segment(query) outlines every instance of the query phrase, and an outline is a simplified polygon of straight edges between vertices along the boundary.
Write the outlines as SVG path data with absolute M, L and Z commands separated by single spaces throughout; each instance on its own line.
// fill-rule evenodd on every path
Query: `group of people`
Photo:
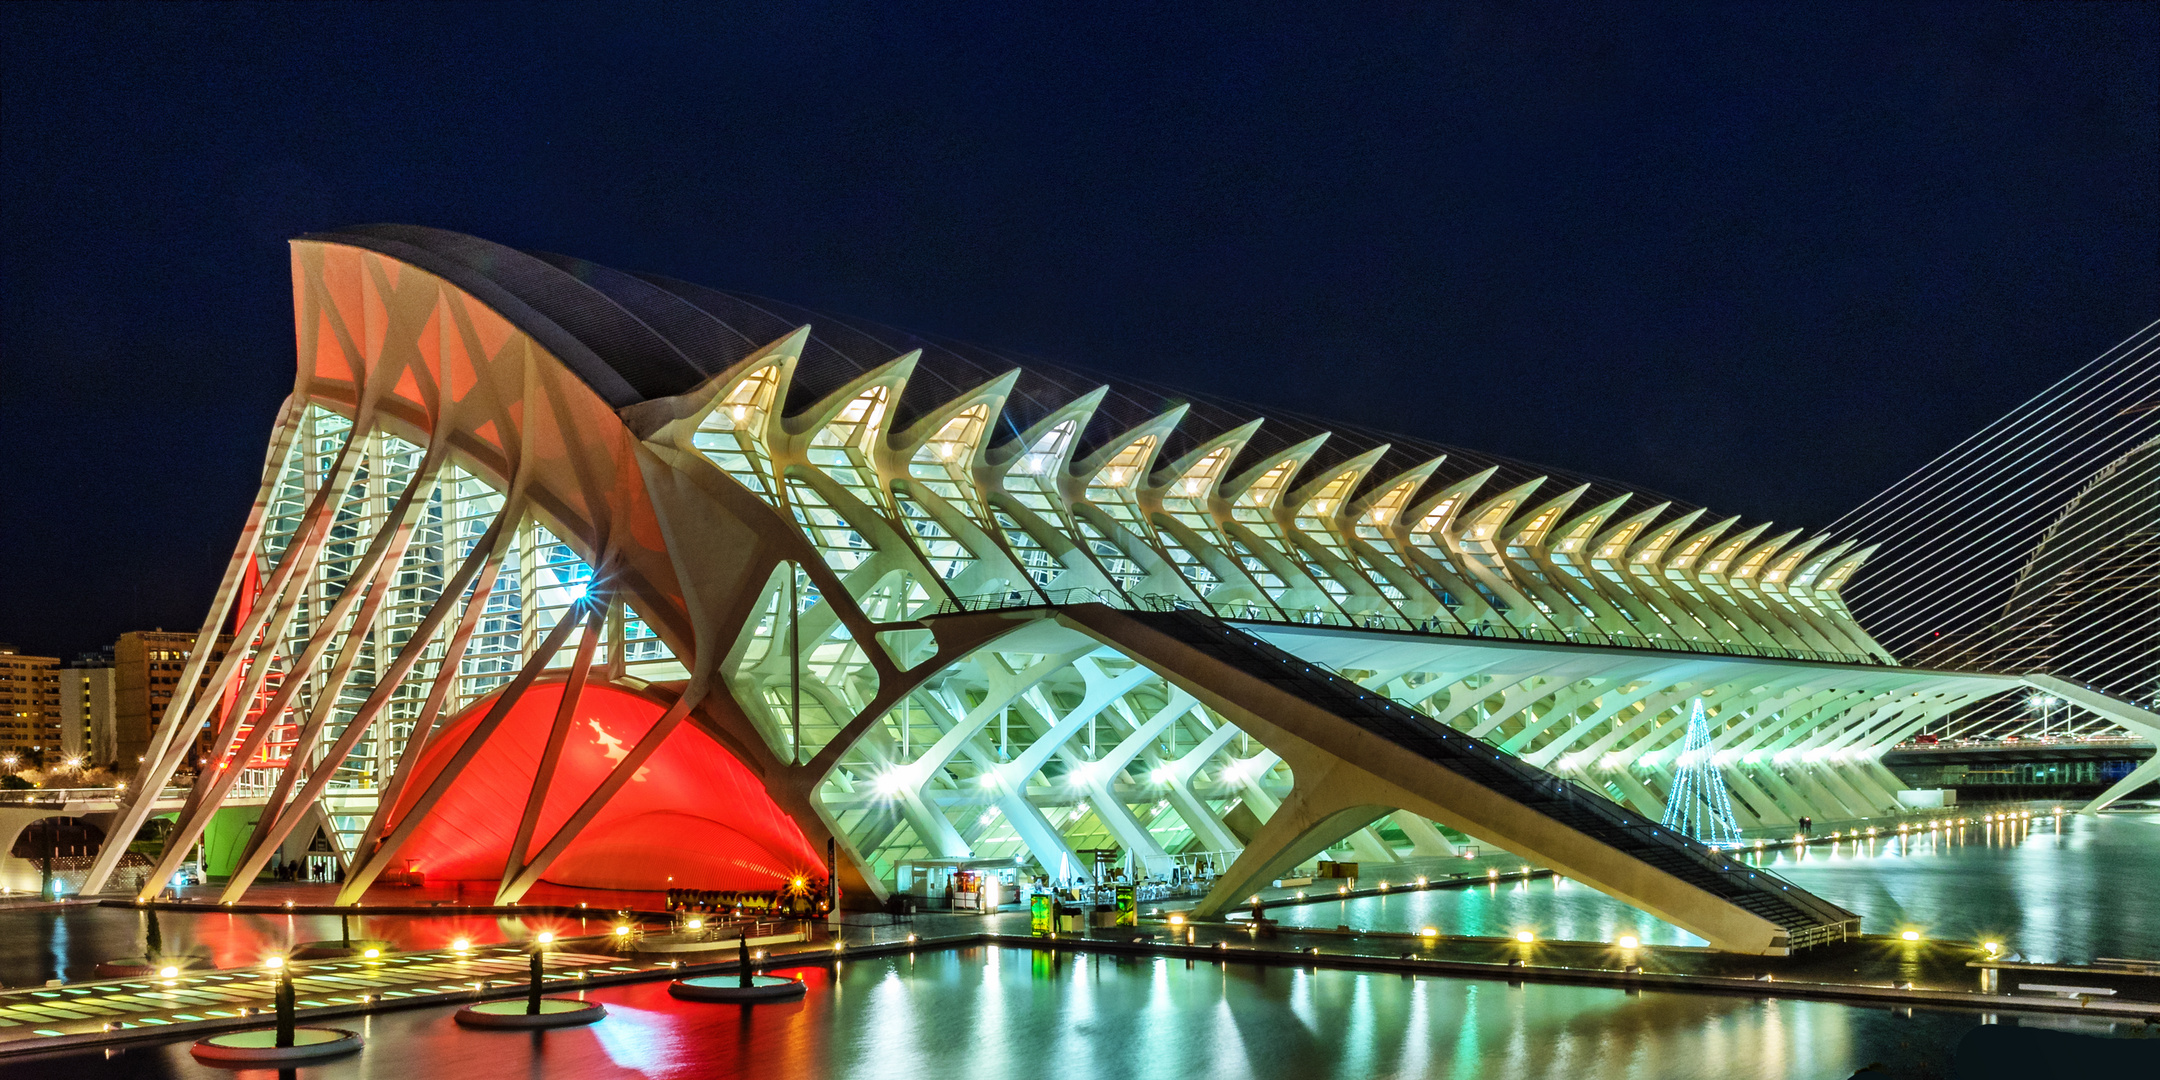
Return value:
M 271 867 L 273 879 L 279 881 L 309 881 L 313 882 L 332 881 L 343 885 L 345 875 L 342 865 L 334 862 L 328 867 L 316 864 L 314 860 L 275 861 Z
M 687 889 L 671 888 L 666 891 L 666 908 L 672 912 L 709 913 L 741 916 L 805 918 L 823 914 L 828 910 L 826 882 L 807 880 L 801 889 L 787 886 L 768 892 Z

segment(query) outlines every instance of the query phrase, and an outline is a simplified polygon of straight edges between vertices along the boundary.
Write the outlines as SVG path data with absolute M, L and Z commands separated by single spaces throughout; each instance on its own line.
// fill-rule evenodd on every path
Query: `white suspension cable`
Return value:
M 1984 443 L 1993 435 L 2008 429 L 2034 402 L 2030 401 L 1963 440 L 1881 493 L 1871 498 L 1833 523 L 1831 529 L 1846 531 L 1862 526 L 1875 515 L 1877 504 L 1896 497 L 1909 487 L 1945 473 L 1944 465 L 1970 455 L 1975 444 Z M 2156 320 L 2041 392 L 2033 401 L 2059 396 L 2092 375 L 2096 366 L 2109 365 L 2111 360 L 2160 338 L 2160 320 Z
M 1875 549 L 1840 598 L 1882 646 L 1909 661 L 1935 666 L 2049 673 L 2118 697 L 2148 700 L 2160 695 L 2160 320 L 2143 327 L 1847 513 L 1825 530 Z M 1946 733 L 2013 734 L 2055 722 L 2032 717 L 2024 689 L 1921 712 L 1942 714 L 1922 726 Z M 2111 720 L 2079 713 L 2060 728 L 2072 732 L 2113 728 Z

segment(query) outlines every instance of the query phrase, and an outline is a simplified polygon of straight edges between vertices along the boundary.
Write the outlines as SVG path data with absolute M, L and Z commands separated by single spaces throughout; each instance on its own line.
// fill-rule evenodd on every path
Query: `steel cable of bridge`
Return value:
M 1956 462 L 1969 459 L 1990 441 L 2011 432 L 2019 415 L 2047 397 L 2068 392 L 2081 379 L 2103 379 L 2109 375 L 2106 366 L 2139 349 L 2160 329 L 2160 321 L 2156 321 L 2127 338 L 2001 418 L 1952 447 L 1884 491 L 1872 497 L 1833 523 L 1834 528 L 1864 528 L 1892 511 L 1895 504 L 1884 502 L 1900 495 L 1902 490 L 1916 485 L 1926 485 L 1920 490 L 1946 485 L 1957 476 Z M 1905 491 L 1903 497 L 1908 500 L 1919 493 Z M 2092 387 L 2079 392 L 2081 397 L 2090 395 Z
M 2073 518 L 2065 519 L 2078 526 L 2067 534 L 2051 530 L 2044 534 L 2043 542 L 2058 549 L 2067 547 L 2074 551 L 2087 539 L 2107 535 L 2113 526 L 2129 523 L 2141 510 L 2149 514 L 2153 509 L 2136 489 L 2141 481 L 2149 481 L 2160 469 L 2160 454 L 2140 454 L 2141 467 L 2127 473 L 2116 473 L 2096 482 L 2116 486 L 2114 497 L 2099 504 L 2104 516 L 2079 513 Z M 1982 632 L 1983 636 L 1975 641 L 1975 648 L 1984 647 L 2011 632 L 2003 623 Z M 2042 552 L 2036 549 L 2020 574 L 2019 585 L 2025 584 L 2025 575 L 2038 566 Z M 2086 504 L 2078 503 L 2064 511 L 2066 515 L 2087 509 Z M 2126 479 L 2131 482 L 2115 485 L 2116 481 Z
M 2033 490 L 2033 484 L 1998 499 L 1994 515 L 1977 519 L 1959 518 L 1955 523 L 1933 520 L 1914 528 L 1924 531 L 1914 546 L 1875 568 L 1877 577 L 1911 567 L 1926 567 L 1878 594 L 1858 590 L 1852 602 L 1867 608 L 1881 608 L 1891 627 L 1883 632 L 1902 648 L 1925 640 L 1927 631 L 1978 602 L 1984 606 L 1987 592 L 2014 575 L 2018 554 L 2028 549 L 2036 532 L 2043 531 L 2065 495 L 2063 485 L 2094 476 L 2091 460 L 2082 459 L 2059 466 L 2057 475 L 2046 476 L 2047 487 Z M 1944 547 L 1958 543 L 1958 536 L 1978 533 L 1984 538 L 1960 550 L 1945 552 Z M 1925 606 L 1915 610 L 1901 610 L 1898 605 L 1916 600 Z M 2136 449 L 2133 443 L 2130 449 L 2103 460 L 2117 460 Z
M 2123 446 L 2135 445 L 2144 430 L 2133 427 L 2129 434 L 2104 445 L 2070 448 L 2073 455 L 2004 474 L 2005 465 L 1983 480 L 1993 481 L 1990 487 L 1970 485 L 1957 491 L 1960 501 L 1946 508 L 1941 499 L 1900 505 L 1901 518 L 1888 523 L 1888 536 L 1868 538 L 1890 542 L 1912 535 L 1922 542 L 1889 551 L 1887 560 L 1875 567 L 1875 580 L 1883 580 L 1882 571 L 1925 562 L 1942 569 L 1941 549 L 1947 548 L 1959 567 L 1994 557 L 2001 549 L 2027 538 L 2019 533 L 1998 528 L 2006 517 L 2047 513 L 2065 492 L 2061 489 L 2090 476 L 2096 463 L 2119 457 Z M 1890 591 L 1873 596 L 1860 589 L 1861 602 L 1887 605 L 1903 600 L 1912 589 L 1931 587 L 1935 579 L 1890 581 Z M 2104 411 L 2097 421 L 2069 434 L 2082 437 L 2105 421 L 2121 417 L 2120 410 Z M 1866 532 L 1873 522 L 1840 523 L 1831 527 Z M 1961 504 L 1978 507 L 1959 516 L 1949 513 Z M 1962 537 L 1978 537 L 1960 549 L 1957 545 Z M 1960 531 L 1947 531 L 1952 515 Z M 2117 404 L 2126 395 L 2119 392 L 2112 396 Z M 2149 378 L 2132 390 L 2142 390 Z
M 2024 440 L 2025 453 L 2011 459 L 1982 459 L 1974 465 L 1988 467 L 1991 471 L 1978 477 L 1962 478 L 1963 466 L 1954 467 L 1944 476 L 1932 479 L 1924 490 L 1907 493 L 1901 502 L 1884 506 L 1860 519 L 1849 514 L 1832 524 L 1832 529 L 1862 531 L 1886 520 L 1893 525 L 1912 519 L 1914 515 L 1937 509 L 1944 501 L 1970 496 L 1974 482 L 1993 479 L 2001 480 L 2005 471 L 2054 445 L 2065 443 L 2064 434 L 2075 435 L 2097 426 L 2111 416 L 2109 409 L 2118 404 L 2125 394 L 2121 388 L 2101 387 L 2109 394 L 2079 408 L 2089 408 L 2091 415 L 2078 420 L 2081 426 L 2067 433 L 2055 430 L 2066 421 L 2060 417 L 2052 418 L 2046 427 L 2036 430 L 2031 425 L 2015 430 Z M 2028 467 L 2008 474 L 2012 480 L 2033 470 Z M 2069 467 L 2058 463 L 2052 466 L 2042 461 L 2043 479 L 2047 469 Z M 2149 375 L 2145 381 L 2129 388 L 2134 393 L 2152 381 Z M 2130 358 L 2137 361 L 2149 359 L 2152 353 L 2148 351 Z M 1952 486 L 1952 480 L 1964 480 L 1964 486 Z M 2041 440 L 2041 436 L 2052 436 L 2052 443 Z
M 2129 677 L 2137 675 L 2134 662 L 2151 652 L 2150 639 L 2135 632 L 2136 627 L 2124 622 L 2140 618 L 2133 610 L 2114 623 L 2072 628 L 2083 637 L 2104 637 L 2115 642 L 2106 652 L 2080 657 L 2075 671 L 2060 672 L 2088 685 L 2122 686 Z M 2045 616 L 2053 605 L 2044 598 L 2026 610 L 2033 616 L 2022 620 L 2006 607 L 2003 618 L 1985 630 L 1968 647 L 1978 653 L 2031 634 L 2033 619 Z M 2115 523 L 2141 507 L 2143 501 L 2120 496 L 2108 505 L 2113 511 L 2098 525 L 2066 534 L 2048 533 L 2045 543 L 2057 548 L 2067 547 L 2076 552 L 2081 541 L 2098 527 Z M 2144 553 L 2133 547 L 2124 547 L 2101 562 L 2077 564 L 2070 569 L 2087 577 L 2112 578 L 2116 573 L 2135 566 L 2134 560 Z M 2004 719 L 1984 715 L 1948 734 L 1962 734 L 1978 730 L 1996 732 L 2030 722 L 2021 716 Z M 2141 478 L 2160 466 L 2160 455 L 2148 455 L 2148 467 L 2130 475 Z M 2018 581 L 2021 588 L 2043 553 L 2037 551 Z M 2048 665 L 2030 661 L 2021 667 L 2037 669 Z
M 2014 572 L 2018 561 L 2014 558 L 2018 553 L 2031 551 L 2036 538 L 2024 532 L 2006 531 L 1996 535 L 1985 548 L 1968 553 L 1966 560 L 1951 567 L 1937 567 L 1935 573 L 1964 569 L 1979 560 L 1997 560 L 2003 563 L 1991 575 L 1975 575 L 1965 579 L 1962 587 L 1953 592 L 1933 597 L 1933 606 L 1921 613 L 1900 616 L 1908 626 L 1926 626 L 1931 621 L 1923 616 L 1952 612 L 1995 584 L 1993 577 Z M 2119 490 L 2114 497 L 2099 504 L 2111 512 L 2104 525 L 2135 513 L 2140 504 L 2125 491 Z M 1888 605 L 1931 585 L 1937 578 L 1913 578 L 1901 592 L 1866 598 L 1865 603 Z M 2114 462 L 2139 453 L 2148 439 L 2110 460 Z M 2087 473 L 2087 488 L 2104 479 L 2116 479 L 2120 474 L 2103 477 L 2097 473 Z M 2129 474 L 2131 478 L 2143 476 L 2153 468 L 2149 463 Z M 2059 521 L 2065 506 L 2057 506 L 2050 521 Z M 2050 522 L 2041 522 L 2040 531 L 2044 537 Z
M 2155 379 L 2151 365 L 2153 324 L 1830 526 L 1890 548 L 1848 600 L 1856 607 L 1881 607 L 1887 620 L 1879 632 L 1893 648 L 1911 645 L 1915 627 L 1923 631 L 1948 607 L 1969 600 L 1974 585 L 1970 571 L 2028 543 L 2068 492 L 2060 489 L 2090 476 L 2098 463 L 2110 461 L 2141 440 L 2149 424 L 2131 423 L 2128 434 L 2086 446 L 2093 433 L 2122 418 L 2124 402 L 2134 402 Z M 2039 516 L 2025 528 L 2004 528 L 2005 522 Z M 1951 513 L 1960 506 L 1975 508 L 1964 514 Z
M 1922 489 L 1904 493 L 1901 499 L 1857 518 L 1849 513 L 1831 528 L 1863 531 L 1886 521 L 1893 526 L 1913 519 L 1915 515 L 1938 509 L 1946 500 L 1968 499 L 1977 483 L 1990 480 L 2001 481 L 2004 471 L 2051 447 L 2071 441 L 2064 436 L 2079 434 L 2105 421 L 2127 393 L 2122 389 L 2104 384 L 2093 391 L 2101 396 L 2072 407 L 2088 414 L 2053 415 L 2038 428 L 2031 424 L 2005 429 L 2004 435 L 2017 434 L 2026 452 L 2014 458 L 1977 458 L 1945 467 L 1942 475 L 1930 478 Z M 2126 357 L 2138 363 L 2150 358 L 2150 350 Z M 2080 426 L 2067 432 L 2059 429 L 2073 420 Z M 2033 470 L 2029 467 L 2010 473 L 2011 479 Z M 1989 471 L 1976 476 L 1963 475 L 1981 467 Z M 2019 418 L 2016 410 L 1997 425 Z M 2144 382 L 2130 387 L 2130 393 L 2142 388 Z M 1973 453 L 1985 448 L 1985 444 L 1970 449 Z
M 1846 589 L 1846 603 L 1891 651 L 1909 663 L 2022 673 L 2043 670 L 2115 696 L 2135 696 L 2149 681 L 2141 670 L 2159 651 L 2135 604 L 2118 600 L 2121 589 L 2137 590 L 2150 578 L 2151 536 L 2160 530 L 2160 502 L 2151 497 L 2160 456 L 2152 397 L 2160 342 L 2155 321 L 1838 520 L 1831 528 L 1879 547 L 1865 574 Z M 1970 702 L 1928 722 L 1941 734 L 2000 734 L 2034 724 L 2019 690 Z M 2072 730 L 2113 728 L 2114 722 L 2072 722 Z

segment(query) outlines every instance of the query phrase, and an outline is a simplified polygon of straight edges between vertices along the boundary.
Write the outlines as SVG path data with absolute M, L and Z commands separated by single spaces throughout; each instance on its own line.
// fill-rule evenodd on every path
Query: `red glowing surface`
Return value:
M 743 765 L 708 736 L 686 723 L 678 727 L 549 868 L 543 880 L 586 889 L 655 890 L 673 887 L 732 890 L 770 890 L 798 873 L 822 878 L 821 857 Z M 564 689 L 560 682 L 534 686 L 517 703 L 399 852 L 430 880 L 499 881 Z M 580 700 L 531 847 L 535 854 L 665 711 L 664 704 L 624 689 L 588 684 Z M 431 743 L 398 801 L 396 814 L 401 819 L 472 733 L 494 703 L 493 695 L 469 707 Z

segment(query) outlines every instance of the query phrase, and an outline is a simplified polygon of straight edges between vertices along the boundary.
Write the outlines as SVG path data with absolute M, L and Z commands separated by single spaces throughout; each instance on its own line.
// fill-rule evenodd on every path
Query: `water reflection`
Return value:
M 2007 824 L 1975 821 L 1961 829 L 1888 837 L 1800 855 L 1782 851 L 1764 863 L 1796 883 L 1862 914 L 1869 932 L 1891 932 L 1911 927 L 1932 937 L 2003 941 L 2028 959 L 2086 963 L 2097 957 L 2160 957 L 2160 903 L 2149 902 L 2153 882 L 2160 881 L 2160 814 L 2036 815 Z
M 1477 887 L 1398 892 L 1382 896 L 1269 910 L 1268 915 L 1291 925 L 1402 932 L 1433 926 L 1448 935 L 1508 937 L 1526 929 L 1541 939 L 1611 941 L 1630 933 L 1649 945 L 1705 945 L 1704 940 L 1640 912 L 1589 887 L 1557 878 L 1504 880 Z
M 1952 1044 L 1978 1018 L 1924 1012 L 1902 1020 L 1882 1011 L 1824 1003 L 1645 993 L 1633 997 L 1618 990 L 1223 965 L 1142 958 L 1070 957 L 1053 964 L 1030 952 L 968 950 L 845 963 L 837 976 L 811 968 L 812 992 L 803 1004 L 747 1008 L 675 1002 L 658 983 L 592 991 L 611 1016 L 593 1028 L 532 1035 L 461 1030 L 441 1009 L 376 1015 L 361 1055 L 306 1070 L 311 1077 L 407 1079 L 412 1076 L 557 1077 L 869 1076 L 947 1080 L 963 1076 L 1054 1076 L 1067 1080 L 1274 1076 L 1366 1078 L 1371 1077 L 1841 1077 L 1874 1060 L 1905 1070 L 1929 1061 L 1941 1072 Z M 195 1064 L 179 1046 L 133 1050 L 109 1060 L 95 1053 L 13 1067 L 45 1075 L 230 1077 Z
M 2160 903 L 2124 901 L 2147 896 L 2160 877 L 2160 814 L 2036 815 L 2005 824 L 1976 820 L 1961 828 L 1896 832 L 1808 848 L 1767 848 L 1746 858 L 1863 916 L 1863 927 L 1872 934 L 1916 929 L 1928 937 L 2004 941 L 2026 958 L 2083 963 L 2098 957 L 2160 957 Z M 1447 934 L 1503 937 L 1528 929 L 1542 939 L 1609 941 L 1631 933 L 1647 944 L 1702 945 L 1704 941 L 1578 883 L 1556 879 L 1504 880 L 1476 888 L 1423 891 L 1271 910 L 1269 916 L 1296 925 L 1410 933 L 1430 925 Z
M 91 979 L 96 963 L 141 953 L 144 939 L 144 912 L 130 908 L 79 906 L 55 910 L 0 911 L 0 981 L 10 986 L 35 985 L 52 978 Z M 257 964 L 264 956 L 286 951 L 296 942 L 340 940 L 340 923 L 336 916 L 160 911 L 159 925 L 166 952 L 207 957 L 220 969 Z M 398 949 L 442 949 L 461 937 L 476 944 L 525 940 L 543 929 L 562 935 L 599 932 L 611 921 L 603 911 L 586 920 L 556 916 L 352 916 L 348 921 L 351 938 L 389 941 Z

